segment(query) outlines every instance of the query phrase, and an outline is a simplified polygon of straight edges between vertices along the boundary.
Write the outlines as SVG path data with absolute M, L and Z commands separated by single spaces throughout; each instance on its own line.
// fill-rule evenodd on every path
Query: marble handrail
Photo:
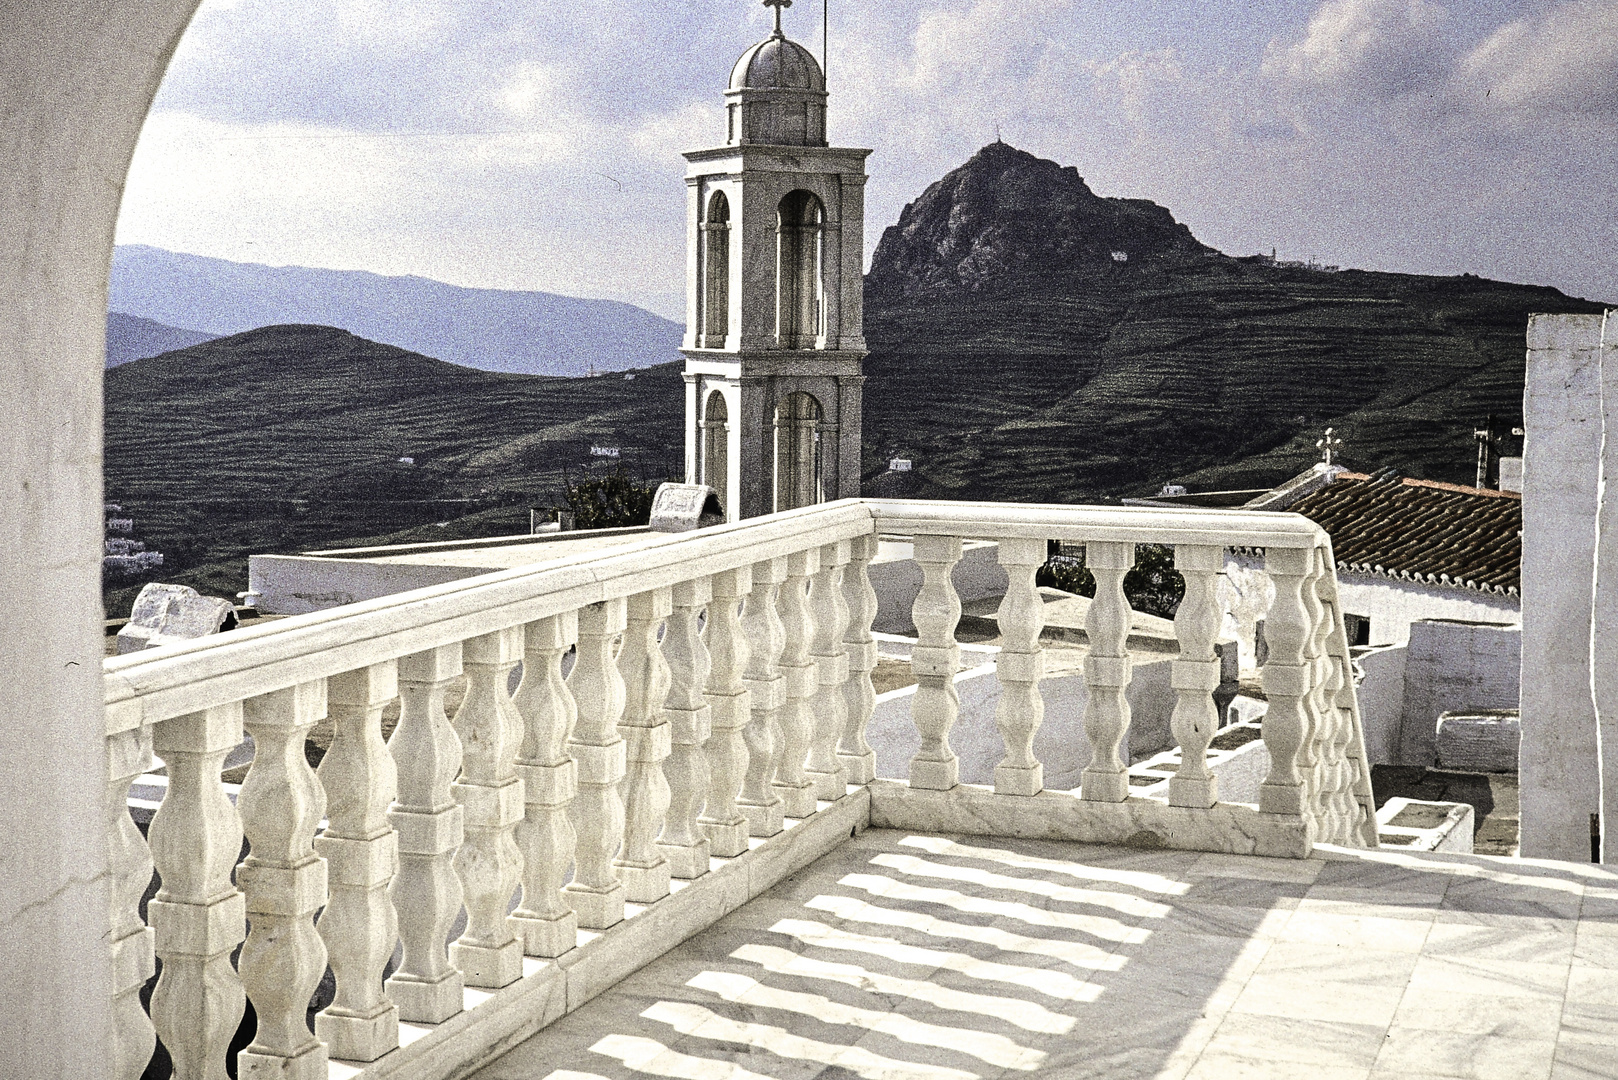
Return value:
M 1083 667 L 1088 690 L 1084 729 L 1091 753 L 1077 797 L 1091 803 L 1127 804 L 1131 797 L 1123 752 L 1131 719 L 1126 693 L 1134 673 L 1126 644 L 1132 613 L 1122 585 L 1139 544 L 1171 545 L 1187 590 L 1174 622 L 1180 649 L 1170 677 L 1176 700 L 1171 727 L 1183 759 L 1167 795 L 1172 807 L 1209 812 L 1218 805 L 1216 781 L 1205 762 L 1218 719 L 1212 695 L 1221 680 L 1213 647 L 1221 619 L 1215 588 L 1226 547 L 1262 548 L 1277 594 L 1265 625 L 1271 653 L 1262 674 L 1270 706 L 1263 733 L 1273 764 L 1261 790 L 1261 812 L 1302 822 L 1316 842 L 1375 847 L 1377 838 L 1369 774 L 1340 610 L 1329 535 L 1301 515 L 1228 511 L 868 500 L 879 533 L 910 536 L 924 580 L 910 612 L 919 636 L 911 658 L 917 688 L 911 704 L 921 747 L 910 767 L 909 788 L 949 792 L 959 783 L 949 733 L 957 719 L 955 628 L 962 610 L 950 577 L 965 539 L 995 540 L 1009 582 L 997 616 L 1003 644 L 995 666 L 1001 690 L 995 716 L 1007 753 L 995 770 L 995 793 L 1033 798 L 1043 791 L 1043 764 L 1033 754 L 1034 737 L 1045 716 L 1041 695 L 1043 606 L 1033 580 L 1047 540 L 1083 542 L 1097 589 L 1085 619 L 1089 648 Z
M 949 735 L 958 718 L 956 626 L 962 610 L 950 578 L 966 537 L 995 539 L 1010 581 L 1001 611 L 999 727 L 1007 752 L 994 777 L 998 796 L 1040 797 L 1043 776 L 1032 746 L 1041 718 L 1041 603 L 1033 581 L 1048 539 L 1082 539 L 1099 586 L 1088 621 L 1091 761 L 1078 797 L 1108 814 L 1131 803 L 1120 746 L 1128 732 L 1129 608 L 1121 585 L 1139 543 L 1172 543 L 1188 589 L 1177 625 L 1175 734 L 1186 755 L 1169 793 L 1172 807 L 1216 821 L 1216 785 L 1200 761 L 1213 730 L 1215 582 L 1226 546 L 1262 547 L 1278 589 L 1265 682 L 1272 708 L 1264 729 L 1273 764 L 1260 807 L 1324 842 L 1374 846 L 1374 815 L 1328 539 L 1300 516 L 1234 512 L 849 500 L 421 590 L 105 662 L 116 1075 L 134 1080 L 160 1037 L 182 1078 L 217 1077 L 248 1000 L 258 1016 L 258 1033 L 239 1060 L 250 1071 L 325 1080 L 329 1058 L 377 1062 L 400 1048 L 400 1024 L 443 1025 L 466 1009 L 470 986 L 496 993 L 522 980 L 530 958 L 556 958 L 626 919 L 626 904 L 651 905 L 749 847 L 875 779 L 866 726 L 872 711 L 876 597 L 867 573 L 883 531 L 913 535 L 925 582 L 915 603 L 918 749 L 910 788 L 946 798 L 961 785 Z M 156 750 L 168 767 L 168 789 L 145 838 L 128 824 L 127 791 Z M 224 758 L 248 732 L 258 749 L 234 805 L 219 778 Z M 309 729 L 330 718 L 334 738 L 317 774 L 303 758 Z M 330 961 L 336 997 L 307 1030 L 305 1008 Z M 163 882 L 143 926 L 137 905 L 155 867 Z M 138 997 L 157 957 L 163 964 L 147 1018 Z M 397 699 L 401 720 L 384 743 L 381 714 Z M 467 692 L 452 718 L 444 696 L 463 681 Z M 464 910 L 466 932 L 448 943 L 449 929 Z M 387 962 L 402 942 L 402 962 L 384 982 Z

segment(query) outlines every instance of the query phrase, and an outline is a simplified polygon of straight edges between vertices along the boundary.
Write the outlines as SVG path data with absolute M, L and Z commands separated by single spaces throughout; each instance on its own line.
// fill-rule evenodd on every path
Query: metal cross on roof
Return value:
M 1340 450 L 1343 444 L 1341 439 L 1332 437 L 1335 429 L 1328 427 L 1321 439 L 1317 441 L 1317 448 L 1323 451 L 1323 463 L 1331 466 L 1334 452 Z
M 763 0 L 763 6 L 774 8 L 775 12 L 775 33 L 778 37 L 783 35 L 782 22 L 782 9 L 792 6 L 793 0 Z

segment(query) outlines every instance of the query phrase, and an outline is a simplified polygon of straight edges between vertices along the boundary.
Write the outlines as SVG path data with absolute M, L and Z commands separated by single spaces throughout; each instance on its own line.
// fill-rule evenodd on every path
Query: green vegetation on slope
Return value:
M 245 556 L 365 539 L 448 538 L 526 532 L 529 506 L 566 505 L 566 487 L 612 466 L 590 457 L 591 446 L 619 446 L 627 473 L 652 482 L 679 470 L 681 381 L 675 365 L 591 379 L 567 379 L 482 372 L 412 354 L 327 327 L 287 326 L 266 328 L 121 366 L 106 373 L 106 489 L 108 499 L 121 504 L 147 546 L 166 555 L 158 577 L 228 596 L 245 586 Z M 125 614 L 138 584 L 113 580 L 107 596 L 108 613 Z

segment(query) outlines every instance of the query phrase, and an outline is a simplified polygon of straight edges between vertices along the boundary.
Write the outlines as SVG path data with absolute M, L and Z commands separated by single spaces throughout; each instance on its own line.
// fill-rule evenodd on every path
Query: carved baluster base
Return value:
M 712 857 L 733 858 L 748 850 L 751 833 L 751 821 L 744 816 L 742 821 L 727 823 L 719 823 L 704 821 L 698 823 L 708 839 L 709 852 Z
M 323 1080 L 328 1080 L 329 1074 L 328 1048 L 318 1041 L 314 1045 L 293 1057 L 259 1054 L 244 1049 L 237 1056 L 238 1080 Z
M 329 1008 L 316 1016 L 316 1037 L 327 1044 L 330 1058 L 347 1061 L 373 1061 L 397 1048 L 399 1039 L 399 1022 L 397 1006 L 391 1001 L 375 1006 L 367 1015 Z
M 997 765 L 994 771 L 994 789 L 997 794 L 1002 794 L 1029 797 L 1040 794 L 1044 789 L 1043 764 L 1037 764 L 1031 767 L 1023 768 Z
M 774 802 L 766 804 L 752 804 L 738 799 L 738 807 L 747 819 L 749 828 L 749 836 L 765 838 L 781 833 L 785 826 L 784 804 L 778 799 Z

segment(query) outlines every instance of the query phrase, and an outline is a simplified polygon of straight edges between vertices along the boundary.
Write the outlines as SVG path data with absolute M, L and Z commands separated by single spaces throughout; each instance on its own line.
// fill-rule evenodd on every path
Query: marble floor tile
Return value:
M 1433 922 L 1438 911 L 1437 905 L 1431 894 L 1385 894 L 1378 896 L 1374 890 L 1354 890 L 1336 889 L 1334 895 L 1323 894 L 1316 888 L 1311 888 L 1307 894 L 1293 904 L 1295 910 L 1358 917 L 1369 917 Z M 1349 891 L 1357 895 L 1343 895 Z
M 1606 1044 L 1618 1044 L 1618 1004 L 1569 1000 L 1562 1005 L 1560 1038 L 1563 1043 L 1572 1042 Z
M 1553 1041 L 1557 1038 L 1563 1022 L 1561 1001 L 1551 998 L 1503 998 L 1496 995 L 1454 992 L 1438 993 L 1414 989 L 1406 992 L 1392 1021 L 1393 1028 L 1475 1035 L 1489 1035 L 1514 1039 Z
M 1618 974 L 1618 934 L 1604 933 L 1581 923 L 1573 950 L 1573 963 L 1579 966 L 1598 967 Z
M 1570 970 L 1565 996 L 1568 1003 L 1576 1003 L 1618 1006 L 1618 972 L 1607 968 L 1575 964 Z
M 1207 853 L 1198 855 L 1188 872 L 1191 877 L 1232 877 L 1248 880 L 1303 884 L 1316 883 L 1325 864 L 1321 861 L 1312 859 L 1302 860 L 1280 859 L 1255 856 L 1241 856 L 1218 853 Z
M 1526 963 L 1514 961 L 1480 959 L 1467 956 L 1424 956 L 1418 959 L 1410 981 L 1411 990 L 1424 993 L 1474 993 L 1506 998 L 1531 998 L 1560 1000 L 1567 989 L 1568 965 Z
M 1242 1013 L 1233 1013 L 1225 1018 L 1208 1044 L 1205 1053 L 1233 1057 L 1295 1062 L 1299 1065 L 1368 1069 L 1373 1065 L 1384 1041 L 1385 1028 L 1381 1026 Z
M 1175 903 L 1173 913 L 1165 919 L 1171 932 L 1225 936 L 1246 939 L 1256 938 L 1275 939 L 1279 936 L 1290 916 L 1300 902 L 1293 898 L 1281 898 L 1268 905 L 1258 904 L 1246 905 L 1180 900 Z
M 1442 909 L 1534 918 L 1577 919 L 1583 903 L 1581 886 L 1562 889 L 1545 886 L 1511 884 L 1484 878 L 1456 879 L 1445 894 L 1441 905 Z
M 1395 1080 L 1618 1080 L 1618 888 L 1593 887 L 1558 866 L 1393 852 L 1329 852 L 1329 858 L 1298 861 L 868 829 L 478 1071 L 479 1080 L 1006 1080 Z
M 1396 1025 L 1389 1031 L 1376 1060 L 1377 1069 L 1384 1072 L 1433 1074 L 1473 1080 L 1548 1080 L 1556 1043 L 1550 1040 L 1525 1040 L 1486 1035 L 1401 1028 Z
M 1430 924 L 1425 920 L 1388 918 L 1375 915 L 1351 915 L 1322 912 L 1314 909 L 1302 909 L 1292 912 L 1276 936 L 1278 941 L 1337 946 L 1350 949 L 1367 948 L 1385 951 L 1421 952 L 1428 937 Z
M 1618 1041 L 1608 1043 L 1574 1042 L 1564 1039 L 1558 1043 L 1555 1052 L 1551 1080 L 1618 1080 Z
M 1184 1080 L 1300 1080 L 1300 1076 L 1307 1076 L 1308 1080 L 1368 1080 L 1371 1071 L 1367 1068 L 1336 1066 L 1309 1065 L 1304 1072 L 1296 1062 L 1271 1060 L 1204 1051 L 1186 1075 Z
M 1340 1022 L 1385 1027 L 1391 1022 L 1404 993 L 1404 986 L 1382 986 L 1332 982 L 1309 976 L 1254 974 L 1230 1007 L 1233 1013 L 1252 1013 L 1328 1022 Z
M 1254 975 L 1305 980 L 1309 979 L 1374 987 L 1402 989 L 1408 982 L 1419 958 L 1417 953 L 1357 947 L 1278 941 L 1272 944 Z
M 1570 962 L 1574 952 L 1575 934 L 1569 931 L 1570 922 L 1555 930 L 1448 922 L 1440 919 L 1432 924 L 1422 953 L 1433 956 L 1464 956 L 1473 958 L 1559 965 Z

